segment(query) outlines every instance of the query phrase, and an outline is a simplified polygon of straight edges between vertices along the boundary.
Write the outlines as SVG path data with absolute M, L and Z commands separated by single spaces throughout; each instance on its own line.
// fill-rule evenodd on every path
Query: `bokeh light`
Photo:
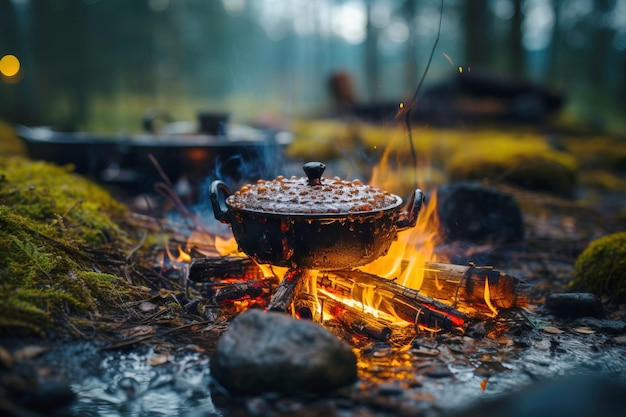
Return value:
M 19 73 L 20 69 L 20 62 L 16 56 L 8 54 L 3 56 L 0 60 L 0 74 L 6 77 L 14 77 Z

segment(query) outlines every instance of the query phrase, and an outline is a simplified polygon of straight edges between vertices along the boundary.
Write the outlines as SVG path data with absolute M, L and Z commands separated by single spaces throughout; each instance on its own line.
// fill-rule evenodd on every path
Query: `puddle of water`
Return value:
M 206 354 L 196 352 L 184 351 L 169 355 L 166 362 L 163 355 L 150 348 L 139 348 L 131 352 L 101 352 L 98 365 L 85 378 L 74 383 L 72 387 L 77 394 L 78 400 L 71 410 L 74 415 L 115 417 L 122 416 L 176 416 L 191 415 L 195 412 L 203 416 L 221 416 L 222 414 L 213 404 L 210 389 L 209 359 Z

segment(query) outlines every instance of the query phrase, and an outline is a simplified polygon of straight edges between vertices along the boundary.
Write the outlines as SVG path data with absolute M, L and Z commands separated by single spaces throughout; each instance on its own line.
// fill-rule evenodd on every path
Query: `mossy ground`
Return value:
M 577 259 L 575 265 L 574 278 L 571 284 L 573 289 L 586 291 L 607 297 L 612 301 L 622 303 L 626 302 L 626 231 L 605 236 L 590 243 Z
M 538 129 L 515 127 L 499 128 L 479 127 L 471 129 L 447 129 L 423 127 L 417 127 L 412 130 L 413 142 L 419 165 L 439 172 L 434 178 L 444 183 L 460 180 L 480 180 L 494 183 L 505 182 L 533 190 L 570 197 L 574 195 L 581 184 L 603 191 L 620 191 L 626 188 L 626 181 L 618 174 L 626 169 L 626 139 L 608 135 L 559 133 L 555 134 L 545 134 Z M 406 131 L 400 122 L 383 126 L 357 122 L 350 124 L 337 120 L 322 120 L 300 120 L 293 124 L 295 140 L 288 150 L 288 157 L 301 160 L 345 158 L 363 162 L 360 166 L 366 169 L 385 155 L 393 168 L 402 171 L 413 166 L 411 150 Z M 412 176 L 398 175 L 396 181 L 401 189 L 407 189 L 406 181 L 413 182 Z
M 122 256 L 123 251 L 130 247 L 132 238 L 119 226 L 127 213 L 126 208 L 115 200 L 101 187 L 71 172 L 71 167 L 61 167 L 41 162 L 33 162 L 19 156 L 0 157 L 0 333 L 34 333 L 43 334 L 50 330 L 61 330 L 75 315 L 93 313 L 119 305 L 121 300 L 129 300 L 131 292 L 124 281 L 106 268 L 106 258 Z

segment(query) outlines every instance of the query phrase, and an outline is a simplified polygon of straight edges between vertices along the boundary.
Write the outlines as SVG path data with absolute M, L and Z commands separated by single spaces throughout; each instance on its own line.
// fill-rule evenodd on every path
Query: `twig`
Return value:
M 167 185 L 171 188 L 173 188 L 171 181 L 158 162 L 151 152 L 150 154 L 149 152 L 148 157 L 155 168 L 159 174 L 159 175 Z
M 207 321 L 189 323 L 187 324 L 175 327 L 176 328 L 169 329 L 159 334 L 155 333 L 139 337 L 131 340 L 127 340 L 113 345 L 105 346 L 100 349 L 102 351 L 115 350 L 124 347 L 133 345 L 150 339 L 156 337 L 161 337 L 174 332 L 177 331 L 194 326 L 199 325 L 207 324 L 212 322 L 207 320 Z
M 418 95 L 428 72 L 437 46 L 440 39 L 444 4 L 444 0 L 441 0 L 440 13 L 437 35 L 429 56 L 426 67 L 422 75 L 411 101 L 404 112 L 405 120 L 405 124 L 407 129 L 410 148 L 412 158 L 415 168 L 417 168 L 417 155 L 413 141 L 413 138 L 411 128 L 411 112 L 417 101 Z M 414 169 L 414 188 L 417 188 L 417 169 Z
M 134 247 L 129 253 L 126 258 L 124 266 L 124 275 L 126 280 L 128 284 L 133 284 L 131 277 L 130 279 L 129 271 L 131 258 L 133 257 L 138 250 L 142 247 L 146 240 L 148 234 L 144 230 L 144 232 L 140 240 L 139 244 Z

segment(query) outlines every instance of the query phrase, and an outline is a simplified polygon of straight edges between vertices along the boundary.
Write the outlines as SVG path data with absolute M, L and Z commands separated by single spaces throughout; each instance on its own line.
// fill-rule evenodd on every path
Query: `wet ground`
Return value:
M 495 398 L 540 381 L 568 375 L 603 375 L 626 382 L 626 337 L 605 332 L 574 321 L 567 322 L 530 314 L 533 327 L 528 320 L 517 317 L 473 326 L 465 335 L 418 336 L 410 345 L 399 348 L 389 343 L 376 342 L 366 343 L 359 351 L 359 380 L 355 385 L 325 397 L 281 396 L 277 394 L 232 398 L 212 382 L 209 370 L 210 351 L 196 343 L 183 344 L 184 337 L 179 336 L 176 341 L 134 346 L 108 351 L 87 342 L 60 345 L 28 361 L 45 380 L 68 381 L 78 398 L 67 412 L 77 416 L 234 416 L 255 415 L 368 416 L 413 415 L 438 416 L 463 410 L 478 402 Z M 498 327 L 507 329 L 500 333 Z

